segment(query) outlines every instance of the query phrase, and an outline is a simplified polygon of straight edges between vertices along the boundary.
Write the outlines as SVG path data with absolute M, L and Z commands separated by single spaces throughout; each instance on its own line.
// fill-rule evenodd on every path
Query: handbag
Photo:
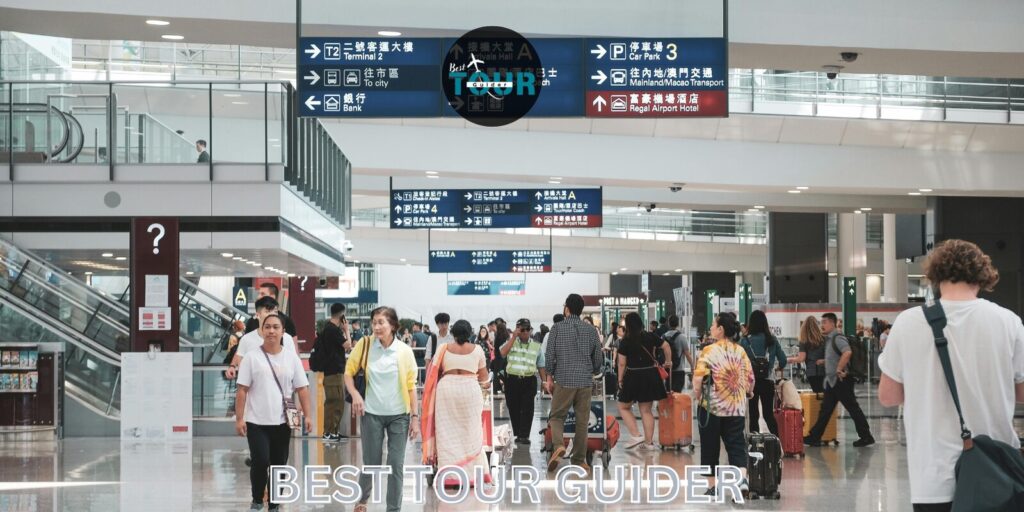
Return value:
M 283 408 L 286 419 L 286 423 L 292 430 L 301 429 L 302 425 L 301 418 L 293 399 L 286 396 L 280 382 L 277 377 L 276 372 L 265 349 L 261 346 L 261 351 L 263 352 L 274 378 L 275 383 L 281 392 Z
M 354 386 L 359 395 L 365 399 L 366 379 L 366 367 L 368 354 L 368 350 L 371 339 L 369 336 L 365 336 L 359 341 L 362 345 L 363 349 L 360 361 L 359 369 L 353 379 Z M 345 401 L 351 404 L 352 400 L 352 395 L 347 393 L 346 392 Z
M 640 347 L 644 349 L 644 352 L 650 356 L 655 367 L 658 371 L 659 376 L 663 381 L 669 379 L 669 373 L 662 365 L 658 364 L 657 360 L 652 351 L 651 351 L 644 347 Z
M 942 368 L 959 417 L 963 450 L 955 466 L 956 484 L 952 508 L 953 512 L 981 511 L 1024 511 L 1024 454 L 1007 444 L 983 435 L 974 437 L 965 424 L 948 350 L 948 341 L 942 332 L 947 323 L 942 305 L 937 299 L 932 306 L 923 305 L 925 316 L 931 327 Z

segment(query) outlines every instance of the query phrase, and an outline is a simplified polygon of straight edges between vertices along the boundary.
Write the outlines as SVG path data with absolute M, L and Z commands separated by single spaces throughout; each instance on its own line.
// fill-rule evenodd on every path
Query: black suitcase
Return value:
M 748 436 L 748 475 L 749 499 L 769 499 L 776 500 L 780 498 L 779 487 L 781 483 L 782 471 L 782 444 L 776 436 L 769 433 L 753 433 Z

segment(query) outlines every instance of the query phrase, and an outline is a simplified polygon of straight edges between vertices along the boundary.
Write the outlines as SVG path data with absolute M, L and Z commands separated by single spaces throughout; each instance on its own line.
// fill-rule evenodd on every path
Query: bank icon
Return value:
M 324 94 L 324 112 L 339 112 L 341 109 L 341 96 L 338 94 Z
M 626 95 L 611 95 L 611 106 L 610 108 L 611 112 L 627 112 L 628 108 L 628 103 Z

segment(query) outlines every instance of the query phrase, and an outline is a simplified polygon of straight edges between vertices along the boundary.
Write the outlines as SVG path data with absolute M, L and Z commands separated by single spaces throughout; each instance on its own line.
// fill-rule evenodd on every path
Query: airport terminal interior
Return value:
M 1016 505 L 986 508 L 952 476 L 962 433 L 927 315 L 945 305 L 952 362 L 968 428 L 1001 442 L 1016 457 L 1024 430 L 1024 3 L 995 0 L 816 1 L 812 0 L 526 0 L 507 5 L 446 0 L 178 0 L 0 0 L 0 511 L 376 510 L 700 510 L 871 511 L 952 510 L 1023 510 L 1024 482 L 1016 479 Z M 359 470 L 380 466 L 406 472 L 365 486 Z M 715 465 L 722 471 L 716 488 L 690 469 Z M 994 315 L 979 323 L 956 299 Z M 574 434 L 579 414 L 587 414 L 587 436 Z

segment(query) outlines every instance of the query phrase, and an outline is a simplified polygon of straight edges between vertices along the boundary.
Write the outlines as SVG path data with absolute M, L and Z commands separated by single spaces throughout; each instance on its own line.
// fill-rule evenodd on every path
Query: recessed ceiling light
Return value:
M 919 196 L 923 194 L 920 192 L 909 192 L 908 195 L 913 196 Z
M 273 267 L 267 266 L 262 268 L 264 268 L 264 270 L 273 270 Z
M 242 94 L 238 93 L 224 93 L 223 96 L 229 98 L 237 98 L 242 96 Z
M 738 270 L 737 270 L 733 269 L 735 270 L 730 270 L 730 273 L 738 273 Z
M 558 181 L 549 181 L 549 184 L 555 185 L 559 185 L 562 183 Z
M 234 105 L 248 105 L 248 102 L 242 101 L 232 101 L 231 103 Z
M 671 274 L 668 272 L 666 272 L 661 275 L 665 276 L 669 276 Z
M 288 277 L 294 277 L 297 275 L 293 273 L 289 273 L 288 275 L 287 273 Z
M 621 270 L 619 271 L 624 272 L 628 270 L 629 269 L 624 267 L 619 269 Z
M 799 194 L 802 192 L 799 190 L 789 190 L 788 193 L 793 194 Z
M 187 270 L 186 275 L 194 275 L 194 272 L 192 271 L 188 271 Z
M 257 262 L 253 261 L 252 263 L 251 261 L 251 265 L 256 266 L 261 266 L 263 265 L 259 262 Z
M 397 31 L 383 30 L 379 31 L 378 30 L 378 35 L 386 37 L 398 37 L 402 35 L 402 33 Z
M 220 256 L 227 258 L 231 258 L 234 256 L 233 253 L 229 253 L 225 252 L 220 254 L 222 255 Z
M 106 252 L 108 253 L 102 253 L 102 257 L 106 258 L 110 258 L 114 256 L 113 253 L 112 253 Z
M 241 261 L 243 258 L 238 256 L 234 256 L 232 259 L 237 261 Z
M 114 259 L 117 261 L 126 261 L 127 259 L 127 257 L 123 256 L 119 256 Z
M 184 36 L 178 35 L 162 35 L 162 38 L 168 40 L 172 40 L 176 41 L 185 39 L 184 38 Z
M 549 177 L 550 180 L 554 180 L 558 181 L 562 180 L 562 177 Z
M 757 209 L 765 209 L 765 206 L 761 205 L 755 205 L 754 208 Z
M 427 175 L 426 178 L 431 179 L 439 179 L 439 176 L 437 175 Z
M 400 258 L 400 261 L 404 263 L 408 260 L 405 258 Z
M 925 193 L 934 191 L 932 190 L 934 189 L 927 188 L 921 188 L 923 189 L 919 189 L 919 191 Z
M 864 213 L 860 210 L 857 210 L 853 212 L 856 214 L 860 214 Z
M 164 20 L 150 19 L 146 20 L 146 24 L 154 26 L 166 26 L 170 24 L 170 22 Z
M 794 187 L 798 190 L 807 190 L 810 188 L 806 186 L 797 186 L 799 187 Z
M 619 275 L 619 272 L 612 272 L 611 275 Z
M 358 260 L 354 260 L 353 263 L 359 264 L 361 262 Z
M 752 212 L 756 213 L 761 211 L 755 208 L 752 208 L 747 210 L 748 212 Z
M 93 272 L 89 271 L 87 271 L 83 274 L 88 275 L 93 275 Z
M 437 175 L 438 173 L 438 171 L 425 171 L 426 174 L 431 175 Z
M 859 209 L 863 211 L 872 211 L 872 208 L 870 207 L 863 207 Z
M 682 272 L 682 269 L 680 268 L 678 268 L 673 271 L 677 272 Z

